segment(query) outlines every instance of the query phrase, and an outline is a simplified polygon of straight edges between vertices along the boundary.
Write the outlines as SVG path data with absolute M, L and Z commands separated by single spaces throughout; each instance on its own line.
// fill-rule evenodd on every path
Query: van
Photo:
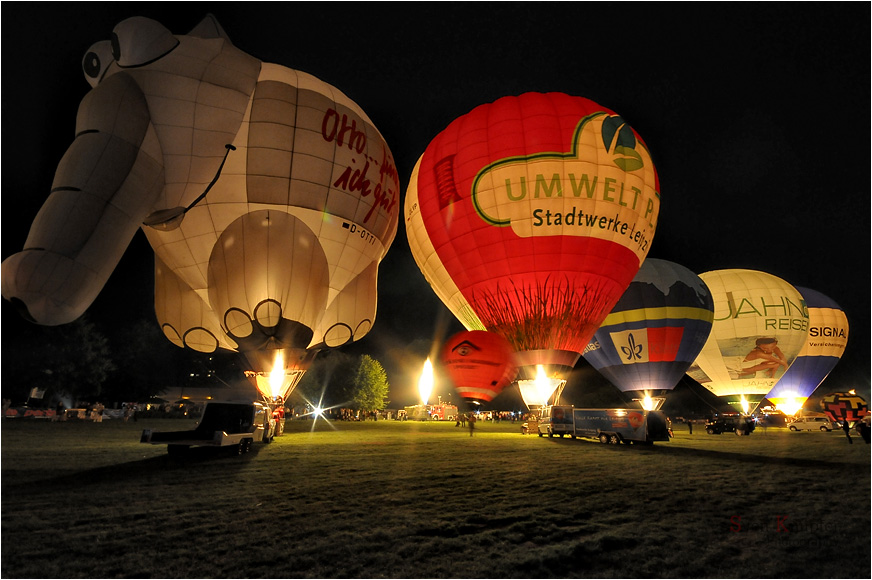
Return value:
M 556 405 L 543 407 L 540 412 L 541 416 L 538 423 L 537 428 L 539 437 L 546 435 L 550 437 L 558 436 L 562 438 L 566 434 L 574 437 L 574 432 L 573 407 Z
M 803 417 L 796 417 L 789 421 L 787 425 L 788 429 L 792 431 L 799 431 L 803 430 L 829 432 L 835 429 L 841 429 L 840 425 L 835 423 L 825 416 L 807 416 Z

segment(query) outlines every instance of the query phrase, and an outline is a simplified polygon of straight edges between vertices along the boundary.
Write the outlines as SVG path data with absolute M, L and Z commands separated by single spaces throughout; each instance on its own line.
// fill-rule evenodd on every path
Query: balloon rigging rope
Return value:
M 207 194 L 215 184 L 221 175 L 222 170 L 230 151 L 235 151 L 236 147 L 231 144 L 225 144 L 226 151 L 221 163 L 218 168 L 214 177 L 205 189 L 203 193 L 199 196 L 190 204 L 184 209 L 185 213 L 191 209 L 197 204 L 204 199 Z

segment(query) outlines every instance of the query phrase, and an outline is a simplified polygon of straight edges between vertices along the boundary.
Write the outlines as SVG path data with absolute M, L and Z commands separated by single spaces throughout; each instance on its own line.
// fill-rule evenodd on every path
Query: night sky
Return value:
M 851 332 L 844 357 L 824 384 L 828 391 L 855 388 L 869 400 L 870 240 L 869 148 L 857 127 L 869 130 L 869 4 L 653 3 L 320 3 L 7 3 L 2 6 L 3 92 L 2 258 L 20 250 L 34 216 L 49 193 L 55 167 L 74 136 L 75 112 L 89 87 L 81 72 L 81 58 L 92 43 L 108 38 L 114 25 L 131 15 L 155 18 L 176 34 L 186 34 L 208 11 L 214 14 L 237 47 L 258 58 L 312 74 L 344 92 L 368 114 L 391 147 L 405 191 L 413 165 L 431 139 L 457 117 L 502 96 L 555 91 L 586 97 L 622 115 L 647 142 L 659 174 L 662 200 L 660 219 L 649 256 L 677 262 L 697 273 L 728 268 L 758 269 L 829 296 L 846 310 Z M 380 268 L 378 316 L 373 331 L 349 351 L 371 353 L 388 367 L 394 404 L 414 403 L 414 381 L 429 345 L 463 328 L 441 304 L 410 257 L 401 213 L 397 237 Z M 153 312 L 153 261 L 145 236 L 139 232 L 103 292 L 89 311 L 95 318 L 120 323 Z M 3 300 L 2 327 L 5 342 L 28 328 Z

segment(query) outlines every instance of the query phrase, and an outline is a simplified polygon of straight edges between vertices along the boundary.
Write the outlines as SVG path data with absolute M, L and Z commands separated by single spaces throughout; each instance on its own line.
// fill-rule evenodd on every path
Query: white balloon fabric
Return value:
M 716 395 L 723 397 L 738 410 L 753 410 L 784 374 L 802 349 L 809 331 L 809 314 L 802 295 L 794 286 L 774 275 L 754 270 L 733 269 L 706 272 L 699 275 L 711 292 L 714 304 L 714 316 L 711 333 L 696 360 L 686 373 Z
M 308 74 L 258 60 L 235 47 L 215 19 L 208 15 L 190 34 L 177 36 L 153 20 L 135 16 L 116 25 L 112 40 L 95 43 L 82 61 L 86 78 L 93 87 L 80 104 L 75 139 L 58 166 L 50 196 L 35 219 L 23 250 L 2 263 L 2 295 L 16 303 L 27 317 L 47 326 L 76 320 L 96 298 L 138 228 L 142 227 L 156 255 L 156 315 L 165 335 L 175 344 L 203 352 L 226 348 L 254 354 L 252 366 L 267 366 L 265 352 L 277 349 L 294 351 L 287 364 L 314 350 L 358 340 L 370 330 L 376 314 L 377 267 L 396 235 L 399 209 L 399 177 L 388 145 L 366 114 L 340 91 Z

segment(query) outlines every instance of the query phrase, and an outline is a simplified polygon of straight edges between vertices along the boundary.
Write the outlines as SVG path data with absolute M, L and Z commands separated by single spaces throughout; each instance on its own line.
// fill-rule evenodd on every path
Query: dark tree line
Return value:
M 154 321 L 144 319 L 119 328 L 112 336 L 85 315 L 72 323 L 54 327 L 30 325 L 25 332 L 3 333 L 2 396 L 16 404 L 26 402 L 33 387 L 45 391 L 43 401 L 48 405 L 60 398 L 68 400 L 135 401 L 147 399 L 182 379 L 179 370 L 185 366 L 184 360 L 191 355 L 174 346 L 164 338 Z
M 2 396 L 17 405 L 26 402 L 33 387 L 43 391 L 43 404 L 52 407 L 59 398 L 69 404 L 78 401 L 100 401 L 104 403 L 132 401 L 142 402 L 172 386 L 204 386 L 245 380 L 239 354 L 227 352 L 203 354 L 176 347 L 165 338 L 154 320 L 143 318 L 130 324 L 105 329 L 90 319 L 87 314 L 74 322 L 56 327 L 29 325 L 23 332 L 3 332 Z M 322 406 L 344 406 L 368 411 L 383 408 L 387 403 L 388 382 L 384 367 L 368 355 L 354 356 L 338 351 L 328 351 L 318 355 L 292 396 L 292 402 L 318 404 Z

